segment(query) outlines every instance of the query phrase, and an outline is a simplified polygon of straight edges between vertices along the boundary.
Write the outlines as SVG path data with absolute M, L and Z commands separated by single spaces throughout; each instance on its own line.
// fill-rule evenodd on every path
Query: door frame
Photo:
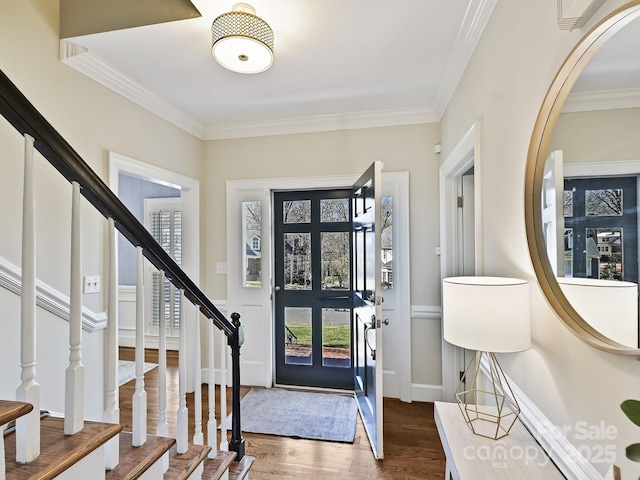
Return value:
M 182 269 L 199 284 L 200 281 L 200 203 L 199 180 L 134 159 L 112 151 L 108 151 L 108 176 L 110 189 L 118 196 L 119 181 L 118 176 L 120 172 L 154 182 L 164 184 L 181 190 L 183 243 Z M 195 325 L 199 324 L 199 311 L 189 302 L 185 302 L 186 333 L 188 345 L 195 343 Z M 193 391 L 194 385 L 193 369 L 195 364 L 195 349 L 191 349 L 187 359 L 187 391 Z M 119 311 L 123 311 L 123 301 L 127 298 L 131 298 L 131 291 L 135 292 L 135 287 L 119 287 Z M 119 333 L 119 345 L 133 346 L 130 332 L 125 332 L 121 329 Z M 158 345 L 158 337 L 153 335 L 145 335 L 145 345 L 153 347 Z M 170 348 L 177 348 L 177 344 L 167 343 Z
M 464 246 L 460 241 L 461 236 L 460 227 L 461 223 L 457 201 L 459 183 L 463 174 L 473 167 L 474 171 L 474 199 L 475 275 L 482 275 L 483 271 L 481 216 L 481 177 L 482 173 L 481 162 L 481 123 L 477 120 L 441 164 L 439 171 L 440 199 L 441 279 L 458 274 L 460 270 L 459 259 L 464 258 L 460 251 Z M 461 349 L 447 342 L 442 337 L 442 378 L 443 400 L 448 401 L 454 399 L 455 391 L 459 381 L 459 372 L 463 372 L 465 367 Z
M 331 176 L 226 180 L 227 215 L 227 311 L 237 311 L 241 313 L 247 308 L 251 313 L 247 319 L 250 324 L 245 326 L 246 333 L 259 336 L 261 342 L 256 351 L 250 354 L 247 348 L 241 357 L 242 379 L 244 384 L 268 387 L 273 386 L 275 379 L 275 362 L 273 345 L 274 331 L 274 313 L 271 295 L 273 291 L 272 250 L 273 240 L 271 203 L 273 190 L 292 190 L 350 188 L 360 174 Z M 382 172 L 383 195 L 392 194 L 399 207 L 394 209 L 394 243 L 398 248 L 399 265 L 405 265 L 400 274 L 394 274 L 394 280 L 400 300 L 397 308 L 398 326 L 398 335 L 394 336 L 393 353 L 389 353 L 386 358 L 396 354 L 398 367 L 384 372 L 386 385 L 388 376 L 397 380 L 388 382 L 399 387 L 390 391 L 385 390 L 385 396 L 398 397 L 404 401 L 411 401 L 411 349 L 409 219 L 409 172 Z M 241 202 L 252 199 L 262 201 L 263 234 L 262 239 L 262 287 L 251 291 L 242 287 L 242 258 L 238 240 L 242 238 Z

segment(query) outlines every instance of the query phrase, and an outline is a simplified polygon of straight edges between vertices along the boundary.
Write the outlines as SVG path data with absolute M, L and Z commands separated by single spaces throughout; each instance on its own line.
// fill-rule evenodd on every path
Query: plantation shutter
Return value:
M 182 222 L 181 210 L 158 210 L 150 212 L 151 221 L 150 230 L 153 236 L 165 251 L 181 266 L 182 248 Z M 164 287 L 165 297 L 165 325 L 170 331 L 179 329 L 180 309 L 180 292 L 166 279 Z M 160 323 L 159 319 L 160 273 L 155 270 L 152 274 L 152 293 L 151 322 L 153 327 L 158 327 Z

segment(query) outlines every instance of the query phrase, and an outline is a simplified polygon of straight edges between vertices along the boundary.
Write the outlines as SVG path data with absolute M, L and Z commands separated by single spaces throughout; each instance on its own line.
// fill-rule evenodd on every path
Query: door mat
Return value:
M 355 436 L 358 411 L 355 399 L 350 395 L 296 391 L 277 388 L 251 389 L 241 400 L 241 428 L 243 432 L 248 432 L 317 440 L 353 443 Z M 227 425 L 231 428 L 231 416 L 229 416 Z

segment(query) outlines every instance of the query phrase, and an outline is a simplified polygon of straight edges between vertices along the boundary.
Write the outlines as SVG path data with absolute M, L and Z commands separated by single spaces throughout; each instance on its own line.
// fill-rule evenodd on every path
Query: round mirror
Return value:
M 589 31 L 567 57 L 550 87 L 537 118 L 528 152 L 525 187 L 525 214 L 528 244 L 537 279 L 550 305 L 572 331 L 590 345 L 609 352 L 640 356 L 638 303 L 639 237 L 638 207 L 640 186 L 640 28 L 640 0 L 636 0 L 615 11 Z

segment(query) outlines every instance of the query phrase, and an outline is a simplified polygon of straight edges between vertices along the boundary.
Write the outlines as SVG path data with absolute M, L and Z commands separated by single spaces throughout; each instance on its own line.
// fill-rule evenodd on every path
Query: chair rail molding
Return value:
M 44 282 L 36 280 L 36 305 L 64 320 L 70 321 L 70 298 Z M 4 258 L 0 256 L 0 286 L 20 296 L 22 289 L 22 273 L 21 268 L 15 265 Z M 82 329 L 87 332 L 91 333 L 106 328 L 107 318 L 106 312 L 94 312 L 84 306 L 82 309 Z

